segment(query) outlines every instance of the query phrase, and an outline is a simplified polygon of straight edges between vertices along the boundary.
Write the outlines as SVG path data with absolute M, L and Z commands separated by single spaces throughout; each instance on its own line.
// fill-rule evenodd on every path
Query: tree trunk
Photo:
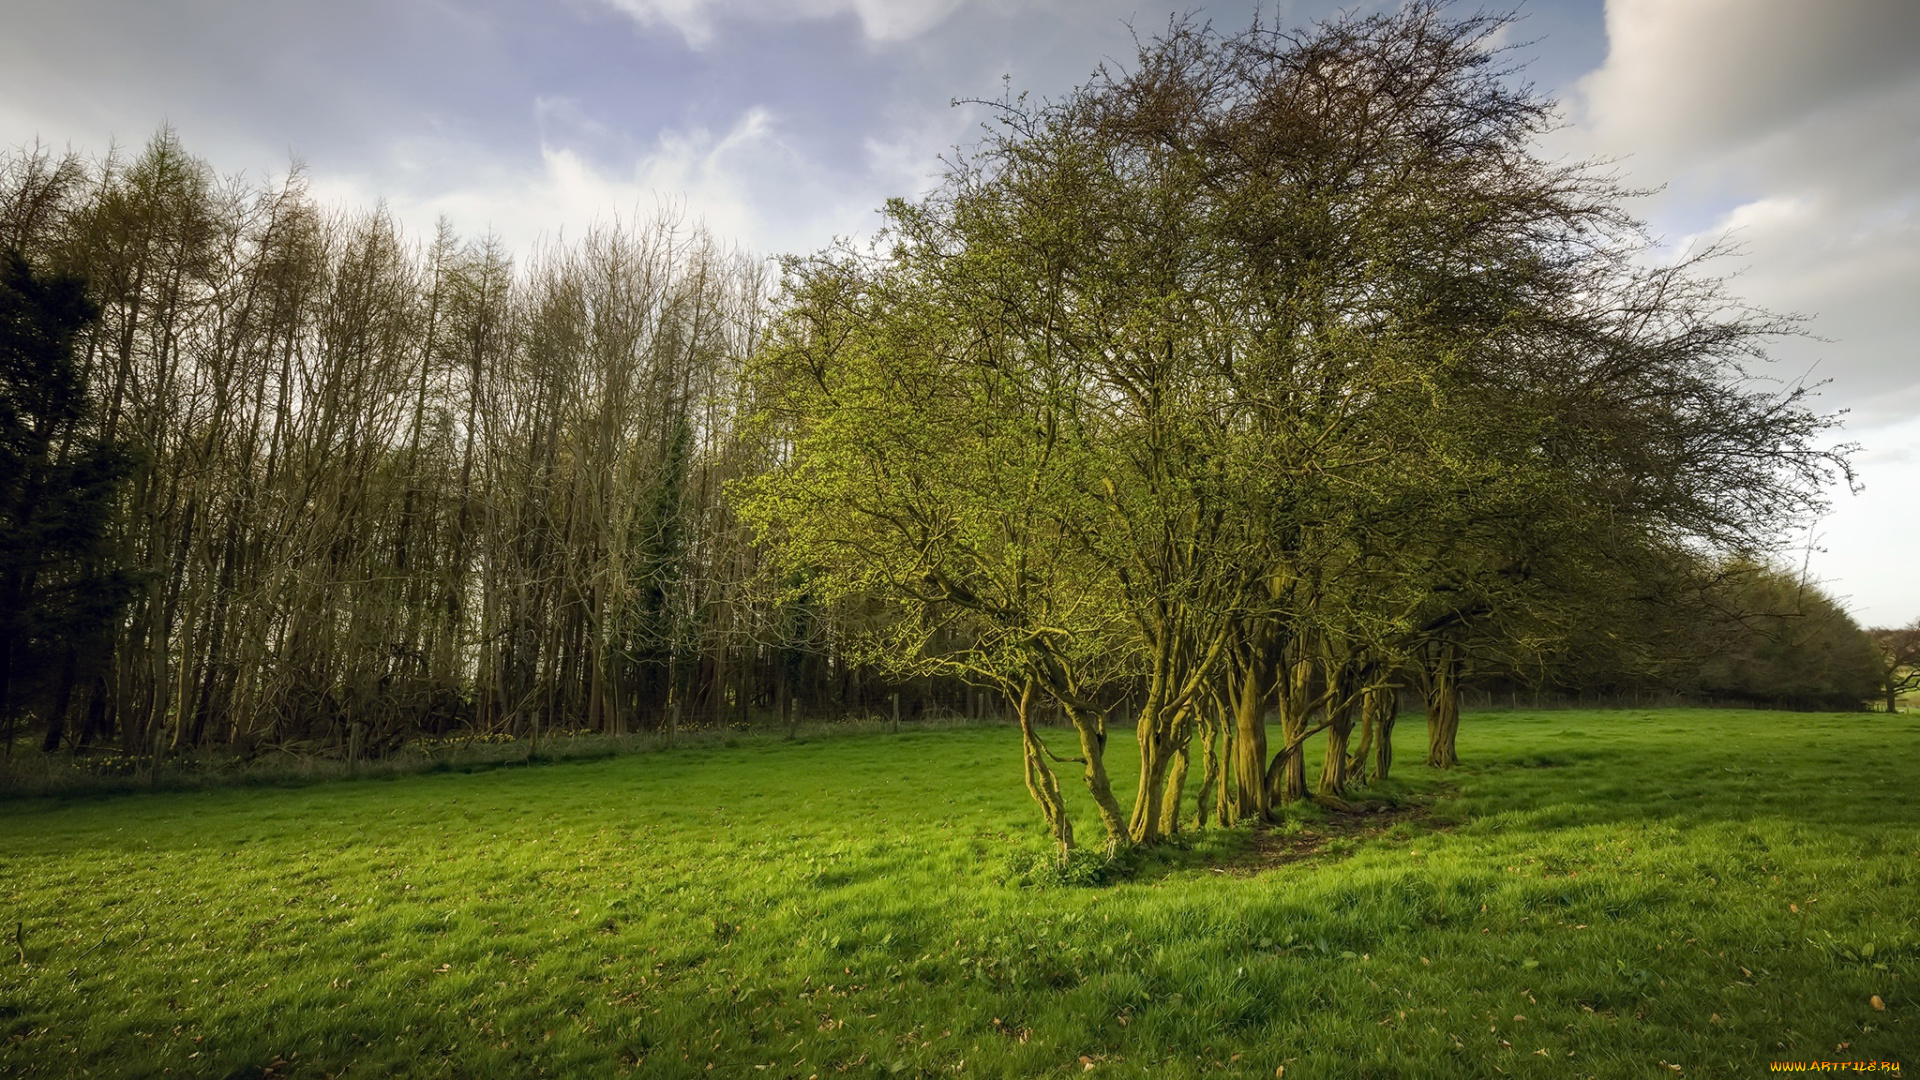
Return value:
M 1327 740 L 1324 756 L 1322 772 L 1316 781 L 1315 794 L 1331 800 L 1345 800 L 1349 783 L 1348 758 L 1349 746 L 1353 721 L 1352 713 L 1348 712 L 1344 720 L 1331 723 L 1326 730 Z
M 1234 745 L 1232 732 L 1230 728 L 1230 718 L 1223 717 L 1218 735 L 1221 761 L 1217 782 L 1217 795 L 1215 803 L 1215 820 L 1221 828 L 1231 827 L 1236 821 L 1234 807 L 1235 794 L 1232 783 L 1235 772 Z
M 1108 848 L 1113 849 L 1125 846 L 1129 839 L 1126 815 L 1113 793 L 1109 776 L 1104 765 L 1105 734 L 1098 716 L 1084 709 L 1070 705 L 1062 705 L 1079 737 L 1084 768 L 1084 779 L 1090 794 L 1094 800 L 1107 836 Z
M 1234 820 L 1266 820 L 1271 810 L 1270 791 L 1267 782 L 1267 742 L 1265 716 L 1265 699 L 1271 677 L 1271 665 L 1261 641 L 1255 640 L 1245 658 L 1239 676 L 1232 724 L 1230 758 L 1236 800 L 1232 810 Z
M 1178 833 L 1180 826 L 1180 805 L 1183 800 L 1184 785 L 1190 766 L 1190 737 L 1173 751 L 1168 776 L 1163 788 L 1160 812 L 1159 831 L 1162 836 L 1170 836 Z M 1201 800 L 1204 801 L 1205 787 L 1203 783 Z M 1200 812 L 1204 818 L 1204 806 Z
M 1353 747 L 1347 760 L 1347 778 L 1349 783 L 1365 785 L 1369 777 L 1370 758 L 1376 736 L 1377 720 L 1377 711 L 1374 705 L 1375 689 L 1369 688 L 1364 694 L 1360 711 L 1360 735 Z
M 1346 799 L 1346 744 L 1354 729 L 1354 715 L 1359 707 L 1359 672 L 1353 663 L 1335 663 L 1329 659 L 1329 697 L 1327 701 L 1327 755 L 1321 759 L 1321 773 L 1314 793 L 1329 799 Z
M 1388 778 L 1393 759 L 1392 735 L 1398 712 L 1398 691 L 1387 688 L 1378 688 L 1373 698 L 1369 699 L 1369 707 L 1375 710 L 1376 747 L 1373 775 L 1376 780 L 1384 780 Z
M 1456 646 L 1449 641 L 1441 644 L 1437 654 L 1430 662 L 1426 693 L 1427 717 L 1429 740 L 1428 764 L 1433 768 L 1446 769 L 1457 765 L 1456 736 L 1459 722 L 1458 681 L 1460 663 Z
M 59 749 L 64 737 L 66 720 L 71 702 L 72 692 L 77 680 L 77 648 L 70 642 L 63 650 L 61 673 L 54 703 L 48 715 L 48 726 L 42 744 L 42 752 L 51 753 Z
M 1023 757 L 1025 781 L 1029 792 L 1040 806 L 1050 831 L 1063 858 L 1075 847 L 1072 825 L 1056 776 L 1045 760 L 1043 745 L 1033 725 L 1031 711 L 1034 701 L 1034 686 L 1030 679 L 1023 689 L 1019 701 L 1018 712 L 1023 738 Z
M 1201 779 L 1196 790 L 1196 815 L 1193 823 L 1196 831 L 1205 827 L 1210 811 L 1217 811 L 1222 807 L 1222 803 L 1215 793 L 1215 783 L 1221 773 L 1218 749 L 1218 734 L 1224 726 L 1217 714 L 1211 722 L 1203 723 L 1197 733 L 1202 741 L 1202 768 Z
M 1273 804 L 1283 804 L 1298 801 L 1306 796 L 1307 790 L 1304 767 L 1304 748 L 1301 741 L 1306 732 L 1313 682 L 1314 666 L 1310 658 L 1302 656 L 1289 665 L 1281 677 L 1283 690 L 1280 705 L 1283 748 L 1270 767 L 1267 778 Z
M 783 658 L 776 654 L 774 659 L 775 673 L 774 702 L 775 720 L 776 724 L 784 724 L 787 719 L 790 691 L 787 667 Z
M 1139 779 L 1128 832 L 1136 845 L 1151 845 L 1158 840 L 1161 829 L 1162 806 L 1174 750 L 1167 732 L 1167 725 L 1158 721 L 1157 699 L 1150 699 L 1149 705 L 1143 709 L 1136 727 L 1141 763 Z

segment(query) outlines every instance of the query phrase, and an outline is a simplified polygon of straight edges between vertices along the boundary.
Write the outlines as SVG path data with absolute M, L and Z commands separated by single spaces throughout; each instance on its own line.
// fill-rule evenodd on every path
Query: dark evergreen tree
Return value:
M 21 717 L 38 716 L 46 722 L 45 748 L 58 748 L 77 681 L 105 665 L 113 621 L 129 593 L 127 575 L 115 566 L 105 545 L 116 489 L 126 473 L 125 458 L 98 436 L 87 382 L 74 356 L 77 338 L 100 315 L 79 276 L 37 273 L 17 250 L 0 257 L 0 718 L 10 750 Z

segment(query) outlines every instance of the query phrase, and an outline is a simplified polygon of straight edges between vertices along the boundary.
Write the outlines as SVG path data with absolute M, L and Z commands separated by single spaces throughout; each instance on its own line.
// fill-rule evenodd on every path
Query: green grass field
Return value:
M 1020 782 L 1017 732 L 990 728 L 741 744 L 576 763 L 324 784 L 0 803 L 0 884 L 8 941 L 0 963 L 0 1074 L 15 1076 L 955 1076 L 1350 1077 L 1757 1077 L 1775 1060 L 1915 1061 L 1920 1045 L 1920 717 L 1666 710 L 1469 715 L 1461 731 L 1462 768 L 1441 776 L 1418 765 L 1423 733 L 1413 717 L 1402 723 L 1402 771 L 1358 819 L 1302 809 L 1275 831 L 1210 831 L 1136 864 L 1124 881 L 1096 888 L 1025 885 L 1018 868 L 1046 847 L 1037 814 Z M 1113 746 L 1116 786 L 1129 791 L 1130 745 Z

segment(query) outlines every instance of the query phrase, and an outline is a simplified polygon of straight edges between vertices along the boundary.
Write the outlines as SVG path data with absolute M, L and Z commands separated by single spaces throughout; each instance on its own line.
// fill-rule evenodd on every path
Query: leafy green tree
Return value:
M 1113 841 L 1125 839 L 1125 821 L 1103 769 L 1104 722 L 1090 693 L 1115 658 L 1099 646 L 1116 640 L 1117 605 L 1086 566 L 1083 549 L 1072 539 L 1087 516 L 1099 514 L 1082 448 L 1074 438 L 1077 404 L 1039 354 L 1000 335 L 992 262 L 979 257 L 926 268 L 903 256 L 892 262 L 841 252 L 790 265 L 790 304 L 755 364 L 765 413 L 786 451 L 772 469 L 746 484 L 743 512 L 776 545 L 785 563 L 805 570 L 806 589 L 827 602 L 875 601 L 855 628 L 868 656 L 903 674 L 956 673 L 1016 696 L 1029 714 L 1035 687 L 1063 707 L 1079 734 L 1086 781 Z M 1062 810 L 1042 793 L 1057 790 L 1030 725 L 1027 730 L 1029 772 L 1063 845 L 1071 842 Z
M 1881 695 L 1883 668 L 1873 641 L 1833 599 L 1801 577 L 1758 564 L 1734 562 L 1723 568 L 1715 594 L 1718 607 L 1702 630 L 1715 644 L 1694 678 L 1694 685 L 1708 695 L 1779 707 L 1855 710 Z
M 1896 628 L 1874 628 L 1866 631 L 1878 653 L 1881 690 L 1884 696 L 1885 710 L 1890 714 L 1897 711 L 1900 697 L 1920 688 L 1920 618 L 1904 627 Z
M 789 456 L 754 488 L 758 518 L 785 558 L 922 614 L 964 608 L 983 620 L 962 636 L 977 647 L 1005 641 L 1003 686 L 1041 688 L 1073 713 L 1094 713 L 1090 656 L 1139 694 L 1135 729 L 1142 767 L 1123 837 L 1146 844 L 1177 828 L 1193 737 L 1202 735 L 1202 782 L 1221 818 L 1264 814 L 1274 801 L 1305 797 L 1304 740 L 1330 733 L 1323 797 L 1340 795 L 1356 711 L 1386 688 L 1395 665 L 1420 660 L 1431 702 L 1430 761 L 1452 764 L 1459 679 L 1488 641 L 1582 618 L 1582 575 L 1641 547 L 1762 548 L 1787 514 L 1809 507 L 1834 460 L 1813 442 L 1825 425 L 1796 391 L 1774 395 L 1746 384 L 1741 365 L 1783 322 L 1735 305 L 1696 264 L 1642 268 L 1646 238 L 1603 173 L 1538 156 L 1553 107 L 1512 82 L 1492 44 L 1499 18 L 1450 19 L 1433 3 L 1388 16 L 1343 19 L 1295 34 L 1260 25 L 1231 37 L 1176 19 L 1125 74 L 1105 71 L 1057 103 L 998 102 L 999 125 L 926 200 L 891 203 L 881 246 L 790 263 L 790 312 L 760 367 Z M 1279 745 L 1266 744 L 1267 703 L 1279 703 Z M 1083 749 L 1097 762 L 1098 718 L 1082 725 Z M 1112 839 L 1120 839 L 1110 798 L 1093 784 Z M 924 653 L 926 632 L 897 643 Z

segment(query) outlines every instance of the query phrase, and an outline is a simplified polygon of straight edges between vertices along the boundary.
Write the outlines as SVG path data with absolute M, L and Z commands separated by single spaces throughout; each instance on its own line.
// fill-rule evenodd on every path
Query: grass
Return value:
M 987 728 L 716 746 L 576 763 L 260 788 L 18 801 L 0 807 L 0 886 L 10 941 L 0 968 L 0 1074 L 19 1076 L 1025 1076 L 1294 1077 L 1754 1076 L 1775 1060 L 1913 1061 L 1920 947 L 1920 717 L 1666 710 L 1469 715 L 1460 737 L 1467 766 L 1441 776 L 1411 761 L 1367 803 L 1401 810 L 1354 819 L 1303 808 L 1274 830 L 1211 831 L 1124 868 L 1126 880 L 1095 888 L 1023 885 L 1045 841 L 1019 777 L 1017 732 Z M 1128 790 L 1129 745 L 1115 744 L 1116 786 Z M 1419 725 L 1407 723 L 1402 758 L 1416 757 Z
M 586 731 L 555 731 L 536 738 L 502 736 L 454 737 L 414 740 L 395 752 L 377 759 L 348 762 L 337 745 L 322 748 L 320 753 L 275 749 L 243 756 L 213 752 L 166 758 L 156 776 L 150 758 L 97 747 L 81 755 L 32 753 L 32 740 L 22 740 L 15 750 L 0 752 L 0 801 L 41 796 L 67 796 L 310 783 L 352 778 L 385 778 L 431 771 L 481 771 L 489 768 L 605 758 L 681 747 L 783 741 L 797 733 L 811 737 L 877 733 L 890 729 L 887 721 L 873 715 L 803 723 L 794 728 L 769 723 L 687 726 L 671 738 L 657 731 L 614 736 Z M 912 726 L 921 731 L 950 729 L 980 723 L 957 716 L 942 715 L 915 721 Z

